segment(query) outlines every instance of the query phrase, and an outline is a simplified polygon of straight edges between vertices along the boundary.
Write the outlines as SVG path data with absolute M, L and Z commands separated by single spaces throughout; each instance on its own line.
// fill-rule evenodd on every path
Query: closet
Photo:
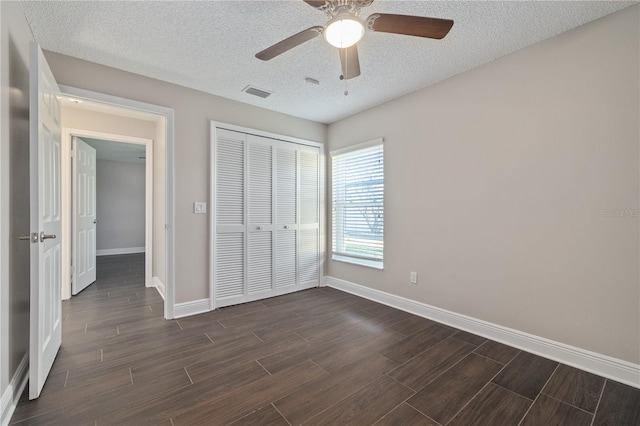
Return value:
M 212 123 L 212 209 L 211 282 L 212 306 L 216 308 L 280 295 L 318 286 L 321 278 L 321 221 L 322 167 L 321 144 L 296 140 Z

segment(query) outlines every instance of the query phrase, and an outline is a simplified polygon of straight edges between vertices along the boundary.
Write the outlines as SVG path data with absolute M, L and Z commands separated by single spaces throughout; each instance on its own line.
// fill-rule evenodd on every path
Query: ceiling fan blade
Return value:
M 267 61 L 299 45 L 314 38 L 323 32 L 323 26 L 314 26 L 298 33 L 286 39 L 279 42 L 256 54 L 255 57 L 262 60 Z
M 368 27 L 377 32 L 382 32 L 438 39 L 442 39 L 447 35 L 454 23 L 453 20 L 423 17 L 409 15 L 387 14 L 373 14 L 368 17 L 366 22 Z
M 320 9 L 325 6 L 329 2 L 325 0 L 302 0 L 306 3 L 315 8 Z
M 355 44 L 349 48 L 339 49 L 341 64 L 342 74 L 346 80 L 356 77 L 360 75 L 360 67 L 357 48 Z

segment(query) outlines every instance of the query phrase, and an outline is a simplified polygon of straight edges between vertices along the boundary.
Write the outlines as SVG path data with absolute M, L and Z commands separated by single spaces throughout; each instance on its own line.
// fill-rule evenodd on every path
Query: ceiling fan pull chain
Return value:
M 345 52 L 345 72 L 346 76 L 344 76 L 344 80 L 345 86 L 344 96 L 348 96 L 349 92 L 348 91 L 348 80 L 347 76 L 349 75 L 349 67 L 348 54 L 346 54 L 346 49 Z

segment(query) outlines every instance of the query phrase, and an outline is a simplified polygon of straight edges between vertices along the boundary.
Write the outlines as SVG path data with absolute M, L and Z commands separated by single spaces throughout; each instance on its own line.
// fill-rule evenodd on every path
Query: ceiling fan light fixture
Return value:
M 323 32 L 325 40 L 333 46 L 339 48 L 347 48 L 355 44 L 362 39 L 365 30 L 363 22 L 357 17 L 349 13 L 340 13 L 328 22 Z

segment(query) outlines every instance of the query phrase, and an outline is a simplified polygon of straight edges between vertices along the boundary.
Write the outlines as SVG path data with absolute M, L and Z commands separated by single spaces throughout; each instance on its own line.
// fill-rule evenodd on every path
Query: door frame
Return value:
M 149 139 L 87 130 L 63 127 L 62 132 L 62 176 L 61 180 L 62 188 L 62 235 L 71 235 L 69 239 L 62 239 L 62 265 L 61 269 L 63 277 L 70 277 L 73 271 L 73 278 L 76 279 L 76 274 L 71 265 L 72 253 L 71 241 L 75 240 L 75 225 L 72 206 L 73 194 L 71 174 L 76 172 L 72 168 L 71 151 L 73 137 L 99 139 L 107 142 L 114 142 L 127 143 L 145 146 L 145 277 L 145 287 L 153 287 L 153 156 L 153 141 Z M 63 280 L 62 287 L 62 300 L 70 299 L 72 292 L 71 280 Z
M 174 110 L 171 108 L 106 94 L 64 85 L 59 85 L 62 95 L 106 104 L 119 107 L 152 113 L 163 117 L 165 121 L 165 189 L 165 215 L 166 219 L 165 228 L 166 243 L 164 257 L 166 272 L 164 287 L 164 319 L 173 319 L 175 314 L 175 190 L 175 125 Z M 160 154 L 156 152 L 156 156 Z

